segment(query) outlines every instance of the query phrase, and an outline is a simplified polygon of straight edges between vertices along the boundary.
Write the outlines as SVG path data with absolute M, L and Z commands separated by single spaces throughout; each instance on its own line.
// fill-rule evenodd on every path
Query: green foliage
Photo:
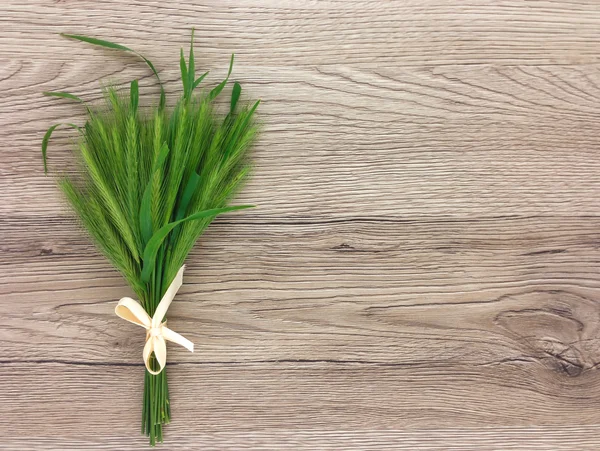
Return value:
M 244 108 L 236 115 L 234 111 L 242 88 L 236 82 L 232 93 L 230 114 L 220 123 L 211 101 L 221 92 L 231 73 L 231 63 L 226 79 L 206 95 L 191 96 L 195 85 L 195 63 L 192 45 L 187 63 L 182 50 L 180 60 L 184 93 L 170 113 L 162 109 L 146 112 L 138 112 L 139 92 L 137 80 L 132 81 L 128 97 L 112 86 L 104 91 L 107 107 L 91 109 L 79 143 L 79 152 L 82 170 L 78 177 L 65 179 L 61 185 L 72 205 L 99 246 L 125 277 L 143 301 L 150 302 L 151 288 L 147 282 L 156 265 L 144 259 L 144 255 L 157 255 L 161 246 L 154 252 L 147 252 L 148 245 L 159 231 L 177 229 L 172 238 L 161 245 L 167 259 L 161 262 L 166 273 L 162 278 L 166 288 L 198 237 L 217 214 L 228 211 L 225 207 L 248 173 L 246 154 L 258 130 L 251 119 L 257 104 Z M 114 49 L 134 51 L 121 45 L 82 36 L 64 35 L 71 38 Z M 42 144 L 45 167 L 47 145 L 51 134 L 58 125 L 54 125 L 47 132 Z M 63 92 L 45 94 L 83 102 L 79 97 Z M 186 215 L 195 219 L 185 225 Z
M 97 107 L 87 106 L 87 120 L 84 127 L 67 124 L 81 131 L 76 151 L 81 170 L 60 179 L 60 185 L 70 203 L 101 250 L 129 283 L 151 316 L 162 296 L 200 235 L 218 214 L 249 207 L 243 206 L 229 207 L 228 203 L 244 182 L 249 171 L 248 152 L 257 135 L 257 126 L 253 118 L 258 103 L 236 108 L 242 88 L 237 82 L 233 89 L 228 113 L 224 118 L 217 113 L 213 101 L 224 89 L 232 70 L 233 55 L 226 79 L 209 92 L 194 94 L 194 90 L 209 72 L 196 79 L 192 32 L 192 44 L 187 62 L 182 51 L 179 58 L 184 92 L 171 110 L 164 107 L 166 99 L 161 85 L 161 99 L 157 108 L 143 110 L 139 105 L 139 85 L 135 79 L 125 93 L 112 86 L 104 90 L 105 105 Z M 168 402 L 165 397 L 166 379 L 159 379 L 165 387 L 158 402 L 155 394 L 144 400 L 144 430 L 151 436 L 151 442 L 162 439 L 162 423 L 168 422 Z M 84 36 L 63 35 L 70 38 L 112 49 L 135 53 L 143 58 L 158 79 L 158 74 L 152 63 L 138 53 L 122 45 Z M 48 141 L 58 124 L 51 127 L 43 138 L 42 149 L 45 171 Z M 44 94 L 76 101 L 86 105 L 80 98 L 66 92 L 50 92 Z M 154 378 L 147 378 L 148 383 L 156 384 Z

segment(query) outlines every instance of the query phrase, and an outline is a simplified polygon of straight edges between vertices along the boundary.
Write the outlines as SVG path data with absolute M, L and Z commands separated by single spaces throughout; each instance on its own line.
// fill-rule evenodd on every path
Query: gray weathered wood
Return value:
M 101 80 L 127 81 L 138 76 L 146 104 L 157 100 L 157 86 L 145 66 L 133 57 L 61 39 L 58 32 L 90 34 L 134 47 L 155 61 L 171 98 L 179 92 L 177 57 L 193 25 L 197 30 L 197 65 L 211 70 L 210 84 L 224 77 L 230 52 L 236 52 L 235 79 L 244 83 L 244 95 L 264 100 L 259 113 L 265 129 L 255 152 L 256 172 L 239 199 L 260 207 L 218 219 L 190 256 L 184 287 L 170 311 L 170 324 L 197 344 L 196 354 L 169 347 L 169 369 L 174 421 L 166 430 L 167 449 L 284 450 L 597 450 L 600 446 L 600 249 L 600 132 L 600 10 L 596 1 L 344 1 L 94 1 L 4 0 L 0 6 L 0 309 L 0 448 L 11 450 L 147 449 L 146 440 L 139 433 L 143 333 L 113 315 L 115 300 L 130 292 L 121 278 L 95 250 L 63 204 L 52 180 L 43 176 L 39 146 L 46 127 L 58 121 L 82 122 L 84 113 L 75 104 L 41 96 L 44 90 L 68 90 L 90 101 L 98 100 Z M 48 151 L 52 169 L 69 164 L 71 133 L 59 130 Z

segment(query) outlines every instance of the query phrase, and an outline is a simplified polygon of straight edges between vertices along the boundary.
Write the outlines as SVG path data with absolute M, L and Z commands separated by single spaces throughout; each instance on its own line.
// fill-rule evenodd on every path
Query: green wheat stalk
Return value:
M 80 169 L 75 175 L 59 176 L 59 184 L 67 199 L 96 244 L 132 287 L 148 314 L 152 316 L 160 300 L 197 240 L 217 215 L 251 206 L 228 206 L 230 200 L 243 184 L 250 170 L 248 152 L 259 131 L 253 115 L 260 101 L 250 105 L 238 106 L 241 92 L 240 83 L 234 83 L 228 114 L 224 118 L 215 112 L 213 101 L 224 89 L 229 79 L 234 59 L 232 55 L 226 79 L 208 92 L 194 93 L 208 72 L 196 77 L 192 32 L 188 61 L 181 49 L 180 64 L 183 93 L 172 109 L 166 107 L 166 95 L 155 67 L 148 59 L 133 50 L 119 44 L 84 36 L 63 34 L 68 38 L 107 48 L 133 53 L 144 60 L 158 80 L 161 94 L 158 106 L 145 110 L 139 109 L 139 88 L 137 80 L 132 81 L 127 93 L 121 93 L 113 85 L 104 90 L 105 105 L 101 107 L 90 106 L 77 96 L 66 92 L 44 92 L 45 95 L 68 99 L 84 104 L 87 114 L 85 126 L 65 124 L 78 130 L 80 135 L 76 151 Z M 142 415 L 142 432 L 149 436 L 151 445 L 163 441 L 163 425 L 171 421 L 166 370 L 155 376 L 146 371 Z M 47 146 L 52 133 L 61 123 L 49 128 L 42 140 L 43 168 L 47 174 Z

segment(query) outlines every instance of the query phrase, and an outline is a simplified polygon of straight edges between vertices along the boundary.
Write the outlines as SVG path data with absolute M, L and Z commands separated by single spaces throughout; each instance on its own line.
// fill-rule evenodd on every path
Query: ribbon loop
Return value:
M 166 321 L 163 320 L 171 303 L 182 284 L 185 266 L 182 266 L 179 270 L 173 281 L 168 288 L 156 309 L 152 319 L 145 310 L 138 302 L 131 298 L 125 297 L 121 299 L 115 309 L 115 313 L 121 318 L 146 329 L 146 341 L 143 352 L 143 357 L 146 368 L 151 374 L 156 375 L 160 373 L 164 368 L 166 364 L 167 349 L 166 348 L 166 340 L 176 343 L 186 348 L 191 352 L 194 352 L 194 344 L 188 339 L 166 327 Z M 150 360 L 153 353 L 159 365 L 159 371 L 154 371 L 150 365 Z

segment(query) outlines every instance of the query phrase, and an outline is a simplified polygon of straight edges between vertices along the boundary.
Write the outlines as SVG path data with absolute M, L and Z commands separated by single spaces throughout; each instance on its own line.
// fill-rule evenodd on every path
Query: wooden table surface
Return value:
M 210 69 L 209 86 L 224 78 L 230 53 L 237 54 L 233 77 L 244 85 L 244 99 L 261 98 L 262 136 L 255 149 L 256 173 L 237 201 L 256 204 L 260 208 L 220 217 L 190 255 L 184 286 L 170 310 L 170 323 L 198 346 L 194 355 L 171 345 L 169 359 L 173 414 L 162 450 L 596 450 L 600 448 L 600 5 L 597 0 L 545 1 L 494 0 L 316 1 L 1 0 L 0 9 L 0 340 L 0 448 L 8 450 L 146 450 L 148 440 L 140 435 L 143 333 L 114 316 L 115 301 L 130 292 L 123 280 L 97 252 L 65 206 L 52 179 L 43 176 L 40 143 L 47 126 L 57 122 L 83 123 L 84 110 L 70 102 L 41 96 L 43 90 L 67 90 L 93 102 L 100 99 L 100 84 L 108 81 L 127 82 L 138 76 L 146 103 L 157 101 L 157 85 L 144 64 L 133 56 L 62 39 L 59 32 L 93 35 L 130 46 L 154 60 L 172 100 L 180 91 L 178 53 L 196 26 L 197 67 Z M 69 162 L 73 133 L 58 130 L 48 152 L 54 171 Z

